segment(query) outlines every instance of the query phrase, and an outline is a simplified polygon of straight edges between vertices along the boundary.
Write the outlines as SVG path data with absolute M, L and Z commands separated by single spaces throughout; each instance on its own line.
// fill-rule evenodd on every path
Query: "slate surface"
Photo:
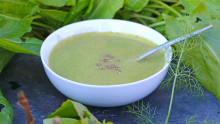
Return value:
M 17 99 L 17 94 L 20 90 L 24 91 L 28 99 L 32 115 L 35 117 L 35 124 L 41 124 L 43 119 L 47 118 L 48 114 L 54 111 L 68 98 L 63 95 L 51 84 L 46 75 L 43 69 L 41 62 L 40 57 L 34 56 L 33 55 L 17 54 L 12 60 L 6 67 L 0 76 L 0 86 L 4 95 L 9 101 L 12 105 L 14 110 L 14 117 L 13 124 L 25 124 L 26 117 L 23 109 L 16 104 Z M 176 91 L 173 104 L 171 115 L 169 121 L 170 124 L 186 124 L 186 118 L 189 118 L 190 116 L 197 115 L 198 123 L 202 123 L 208 115 L 208 120 L 214 119 L 218 121 L 214 123 L 220 123 L 220 102 L 215 96 L 205 89 L 203 87 L 204 91 L 205 100 L 200 99 L 195 95 L 190 97 L 189 95 L 179 91 Z M 87 106 L 90 111 L 101 121 L 104 119 L 114 122 L 116 124 L 134 124 L 133 119 L 134 121 L 135 116 L 131 114 L 123 112 L 127 110 L 126 106 L 117 107 L 109 108 L 102 108 Z M 159 88 L 151 94 L 143 99 L 143 102 L 145 105 L 149 102 L 151 106 L 153 106 L 157 108 L 159 123 L 161 123 L 165 120 L 168 109 L 171 91 L 171 88 L 159 89 Z

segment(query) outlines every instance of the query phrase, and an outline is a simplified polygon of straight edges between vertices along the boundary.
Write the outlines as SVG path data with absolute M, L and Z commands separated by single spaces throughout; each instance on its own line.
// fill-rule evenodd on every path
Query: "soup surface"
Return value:
M 136 58 L 151 49 L 157 46 L 156 44 L 143 38 L 131 35 L 118 33 L 110 33 L 112 32 L 102 33 L 93 32 L 91 33 L 85 33 L 77 35 L 72 36 L 63 40 L 56 45 L 52 50 L 49 57 L 49 65 L 52 70 L 59 75 L 70 80 L 81 83 L 95 85 L 113 85 L 129 83 L 136 81 L 141 80 L 150 76 L 154 74 L 163 68 L 165 61 L 164 53 L 161 50 L 151 55 L 140 61 L 137 61 Z

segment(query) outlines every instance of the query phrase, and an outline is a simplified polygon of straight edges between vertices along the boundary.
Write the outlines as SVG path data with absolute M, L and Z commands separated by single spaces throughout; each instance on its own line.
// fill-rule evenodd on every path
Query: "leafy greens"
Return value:
M 191 49 L 184 53 L 183 57 L 184 59 L 184 63 L 194 68 L 198 68 L 199 69 L 195 69 L 195 75 L 199 80 L 205 88 L 206 88 L 211 92 L 216 95 L 217 98 L 220 99 L 220 77 L 217 75 L 220 75 L 220 69 L 219 71 L 220 65 L 220 34 L 219 36 L 220 28 L 220 20 L 211 18 L 209 12 L 206 10 L 205 3 L 201 2 L 200 3 L 197 7 L 193 9 L 188 7 L 189 10 L 191 10 L 190 16 L 182 17 L 186 19 L 173 18 L 165 19 L 166 22 L 167 32 L 166 32 L 169 38 L 172 39 L 177 36 L 180 36 L 186 33 L 186 30 L 177 28 L 176 26 L 181 25 L 186 27 L 184 28 L 188 28 L 187 30 L 192 30 L 197 28 L 202 25 L 209 23 L 213 24 L 214 25 L 213 29 L 203 33 L 197 40 L 201 41 L 194 44 L 196 46 L 192 49 Z M 197 20 L 198 18 L 202 19 L 198 22 Z M 185 21 L 185 22 L 182 20 L 191 20 L 189 21 Z M 214 5 L 213 10 L 215 7 Z
M 0 113 L 0 123 L 3 124 L 12 124 L 12 121 L 14 114 L 12 107 L 8 101 L 3 97 L 1 90 L 0 91 L 0 104 L 4 106 L 1 110 Z
M 59 117 L 60 121 L 61 124 L 66 124 L 70 123 L 75 124 L 101 124 L 89 111 L 85 106 L 77 102 L 69 100 L 68 100 L 64 102 L 63 103 L 60 108 L 59 108 L 54 112 L 49 115 L 48 118 L 43 121 L 43 124 L 50 124 L 52 123 L 54 118 L 57 117 Z M 109 122 L 107 122 L 107 124 L 112 124 Z

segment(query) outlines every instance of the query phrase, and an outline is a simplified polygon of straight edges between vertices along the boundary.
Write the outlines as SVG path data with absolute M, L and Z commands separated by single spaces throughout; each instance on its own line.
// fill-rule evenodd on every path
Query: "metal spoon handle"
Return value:
M 184 40 L 193 36 L 209 29 L 213 27 L 212 23 L 211 25 L 210 23 L 209 25 L 205 27 L 191 33 L 183 36 L 181 37 L 179 37 L 175 39 L 160 45 L 160 46 L 157 47 L 145 53 L 140 56 L 139 56 L 138 60 L 140 60 L 153 53 L 164 48 L 176 43 Z

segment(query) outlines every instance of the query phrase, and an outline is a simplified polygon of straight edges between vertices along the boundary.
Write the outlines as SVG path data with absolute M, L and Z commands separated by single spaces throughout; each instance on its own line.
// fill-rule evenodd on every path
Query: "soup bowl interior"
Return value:
M 62 93 L 69 98 L 88 105 L 104 107 L 108 107 L 119 106 L 131 103 L 141 99 L 148 95 L 152 92 L 157 88 L 164 78 L 168 70 L 172 55 L 172 52 L 170 47 L 163 49 L 165 54 L 165 64 L 163 68 L 159 71 L 153 75 L 142 80 L 130 83 L 125 84 L 113 85 L 92 85 L 84 84 L 66 79 L 58 75 L 53 71 L 49 68 L 48 60 L 50 53 L 54 46 L 62 40 L 74 35 L 90 32 L 111 32 L 128 34 L 137 36 L 148 39 L 158 45 L 162 44 L 168 40 L 162 35 L 156 31 L 146 26 L 136 23 L 122 20 L 108 19 L 97 19 L 95 20 L 91 20 L 83 21 L 71 24 L 63 27 L 55 31 L 47 37 L 42 45 L 40 53 L 43 66 L 48 77 L 54 86 Z

